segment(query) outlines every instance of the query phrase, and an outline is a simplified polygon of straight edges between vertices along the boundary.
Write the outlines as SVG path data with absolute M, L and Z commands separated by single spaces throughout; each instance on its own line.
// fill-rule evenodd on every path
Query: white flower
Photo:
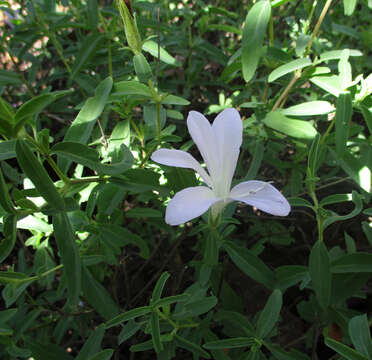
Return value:
M 212 125 L 200 112 L 190 111 L 187 121 L 188 130 L 199 150 L 206 165 L 208 172 L 204 170 L 194 157 L 187 152 L 179 150 L 159 149 L 152 154 L 151 160 L 165 165 L 193 169 L 199 174 L 208 187 L 204 186 L 190 187 L 176 193 L 167 206 L 165 221 L 170 225 L 179 225 L 204 214 L 212 205 L 212 212 L 214 216 L 221 212 L 225 205 L 233 201 L 243 202 L 265 212 L 279 216 L 286 216 L 290 211 L 290 205 L 283 195 L 274 187 L 270 183 L 256 180 L 242 182 L 231 189 L 231 184 L 239 156 L 243 130 L 241 118 L 237 110 L 230 108 L 224 110 L 217 116 Z

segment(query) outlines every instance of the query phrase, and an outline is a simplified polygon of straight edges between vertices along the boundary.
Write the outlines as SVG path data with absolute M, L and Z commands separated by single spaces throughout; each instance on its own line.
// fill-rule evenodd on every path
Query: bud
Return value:
M 124 24 L 124 28 L 127 41 L 129 46 L 135 55 L 140 54 L 142 49 L 142 42 L 138 30 L 137 26 L 132 15 L 132 12 L 130 4 L 130 0 L 116 0 L 119 11 Z

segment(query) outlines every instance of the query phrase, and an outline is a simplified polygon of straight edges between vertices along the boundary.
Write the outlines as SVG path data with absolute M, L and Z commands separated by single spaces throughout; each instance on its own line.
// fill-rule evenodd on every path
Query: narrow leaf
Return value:
M 372 272 L 372 254 L 359 252 L 357 253 L 353 253 L 344 255 L 338 258 L 331 263 L 331 271 L 334 273 L 357 273 Z
M 163 48 L 162 47 L 158 48 L 160 46 L 155 41 L 149 40 L 142 45 L 142 50 L 147 52 L 157 59 L 158 58 L 158 54 L 160 54 L 160 60 L 167 64 L 175 66 L 179 66 L 181 65 L 179 61 L 178 61 L 172 56 Z
M 78 52 L 74 63 L 71 70 L 71 79 L 74 79 L 89 59 L 94 56 L 98 47 L 100 43 L 104 38 L 102 34 L 94 32 L 86 36 L 83 41 L 79 43 L 80 47 Z
M 243 31 L 242 44 L 242 70 L 244 79 L 247 83 L 251 80 L 257 68 L 259 59 L 262 52 L 262 48 L 267 26 L 270 19 L 271 9 L 270 1 L 262 0 L 253 5 L 247 15 Z
M 372 358 L 372 345 L 370 333 L 370 329 L 369 322 L 365 313 L 364 315 L 356 316 L 352 318 L 349 322 L 348 331 L 349 329 L 349 334 L 353 344 L 358 351 L 365 356 L 370 359 Z
M 263 284 L 270 289 L 272 289 L 275 283 L 275 276 L 273 272 L 268 268 L 266 264 L 255 255 L 247 249 L 237 246 L 231 242 L 227 241 L 223 243 L 223 247 L 227 252 L 229 256 L 236 266 L 247 275 L 256 281 Z
M 336 153 L 342 158 L 346 149 L 346 143 L 348 139 L 349 133 L 350 124 L 352 115 L 352 99 L 350 93 L 343 93 L 339 95 L 336 104 L 335 132 L 336 149 Z
M 12 214 L 15 214 L 16 212 L 15 208 L 9 195 L 9 192 L 2 172 L 0 167 L 0 204 L 5 211 Z
M 84 295 L 90 305 L 106 320 L 114 318 L 119 312 L 118 307 L 110 295 L 104 287 L 96 280 L 94 278 L 86 267 L 82 267 L 82 286 Z
M 125 312 L 125 313 L 119 315 L 108 321 L 104 324 L 106 329 L 116 326 L 122 323 L 123 322 L 145 315 L 153 311 L 153 307 L 149 306 L 144 306 L 142 307 L 136 308 Z
M 330 338 L 325 338 L 325 344 L 329 347 L 348 360 L 368 360 L 368 358 L 351 348 L 337 341 Z
M 220 340 L 209 342 L 203 345 L 203 347 L 210 350 L 217 349 L 228 349 L 233 348 L 248 347 L 252 346 L 255 342 L 254 338 L 252 337 L 239 337 L 237 338 L 233 338 Z
M 151 325 L 151 330 L 152 340 L 155 352 L 160 353 L 163 349 L 163 345 L 161 341 L 160 334 L 160 330 L 159 317 L 157 313 L 153 312 L 150 319 Z
M 64 202 L 62 198 L 59 194 L 47 172 L 38 160 L 30 149 L 27 142 L 23 140 L 17 140 L 16 146 L 16 150 L 17 160 L 20 166 L 24 172 L 30 179 L 40 194 L 50 205 L 58 210 L 64 210 L 65 206 Z
M 305 139 L 312 139 L 316 136 L 317 132 L 316 130 L 310 122 L 306 121 L 291 119 L 282 114 L 280 111 L 275 111 L 268 113 L 263 121 L 265 125 L 275 130 L 296 138 Z
M 179 346 L 188 350 L 192 352 L 197 354 L 206 359 L 210 359 L 211 358 L 209 354 L 210 353 L 208 353 L 198 345 L 188 340 L 183 337 L 176 334 L 175 333 L 175 338 L 178 340 L 179 344 Z
M 282 293 L 279 289 L 275 289 L 269 298 L 264 308 L 260 314 L 257 323 L 257 335 L 262 339 L 266 337 L 271 331 L 275 325 L 279 318 L 280 313 L 282 305 Z
M 347 16 L 351 16 L 353 13 L 355 9 L 357 2 L 357 0 L 343 0 L 344 12 L 345 15 Z
M 107 99 L 112 87 L 113 82 L 111 77 L 108 77 L 98 85 L 95 91 L 95 96 L 88 99 L 71 125 L 68 129 L 64 138 L 64 141 L 69 142 L 76 142 L 84 144 L 87 143 L 95 124 L 95 120 L 100 116 L 104 109 Z M 71 162 L 66 159 L 61 159 L 58 163 L 62 171 L 66 172 Z
M 310 101 L 301 104 L 295 105 L 285 109 L 281 110 L 282 113 L 287 116 L 305 116 L 320 115 L 327 114 L 335 110 L 335 108 L 332 104 L 327 101 Z
M 300 58 L 280 66 L 271 72 L 268 78 L 268 82 L 272 82 L 283 76 L 287 74 L 311 65 L 313 64 L 309 58 Z
M 312 282 L 313 287 L 315 291 L 318 301 L 320 305 L 323 309 L 327 309 L 330 304 L 331 297 L 332 281 L 332 277 L 330 264 L 328 252 L 323 242 L 317 241 L 313 247 L 310 254 L 309 263 L 309 270 Z
M 167 272 L 163 272 L 162 274 L 156 283 L 156 284 L 153 291 L 150 302 L 151 305 L 156 301 L 160 299 L 164 287 L 167 280 L 170 276 L 171 275 Z
M 1 242 L 0 240 L 0 263 L 1 263 L 9 256 L 13 249 L 16 242 L 17 220 L 17 216 L 15 215 L 10 215 L 8 216 L 4 216 L 3 219 L 3 233 L 5 237 Z
M 114 351 L 113 349 L 106 349 L 102 351 L 89 358 L 89 360 L 107 360 L 111 359 L 112 355 L 113 355 Z
M 100 349 L 102 340 L 105 333 L 105 327 L 101 325 L 102 326 L 99 326 L 92 332 L 91 333 L 78 354 L 75 358 L 75 360 L 87 360 L 96 353 Z
M 74 235 L 69 219 L 66 213 L 63 212 L 53 215 L 53 225 L 55 238 L 60 254 L 62 263 L 64 267 L 65 280 L 67 284 L 68 298 L 70 305 L 76 305 L 78 302 L 81 289 L 81 264 L 79 254 Z

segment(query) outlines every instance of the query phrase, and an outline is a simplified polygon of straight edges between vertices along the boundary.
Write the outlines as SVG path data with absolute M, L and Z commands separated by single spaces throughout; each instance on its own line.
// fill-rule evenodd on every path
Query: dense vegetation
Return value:
M 372 0 L 330 0 L 182 1 L 10 0 L 0 2 L 0 193 L 0 358 L 45 360 L 166 359 L 264 360 L 339 359 L 357 360 L 372 359 L 372 344 L 370 333 L 372 254 L 371 172 L 372 168 Z M 240 182 L 253 188 L 230 203 Z M 184 150 L 208 166 L 202 170 L 186 153 L 158 149 Z M 219 115 L 212 129 L 198 113 L 189 111 L 198 111 L 212 121 Z M 230 181 L 236 160 L 237 164 L 230 192 Z M 200 198 L 191 191 L 202 191 Z

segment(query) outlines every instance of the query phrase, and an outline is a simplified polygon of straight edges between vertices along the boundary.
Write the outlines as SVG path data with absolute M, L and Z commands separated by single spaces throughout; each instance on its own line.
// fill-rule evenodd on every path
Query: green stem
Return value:
M 269 43 L 270 47 L 272 47 L 274 43 L 274 28 L 273 15 L 273 11 L 271 11 L 269 27 Z
M 317 5 L 317 0 L 314 0 L 312 4 L 311 11 L 310 9 L 310 14 L 309 14 L 307 22 L 304 27 L 303 33 L 306 34 L 310 26 L 312 19 L 314 13 Z
M 156 102 L 156 106 L 157 122 L 157 130 L 158 140 L 159 146 L 161 143 L 161 104 L 160 102 Z
M 38 276 L 38 278 L 39 280 L 49 275 L 49 274 L 54 272 L 64 267 L 64 266 L 65 265 L 61 264 L 57 266 L 51 269 L 50 269 L 43 273 Z
M 69 184 L 70 183 L 70 179 L 61 171 L 53 159 L 50 155 L 46 155 L 46 159 L 49 164 L 53 169 L 57 175 L 65 184 Z

